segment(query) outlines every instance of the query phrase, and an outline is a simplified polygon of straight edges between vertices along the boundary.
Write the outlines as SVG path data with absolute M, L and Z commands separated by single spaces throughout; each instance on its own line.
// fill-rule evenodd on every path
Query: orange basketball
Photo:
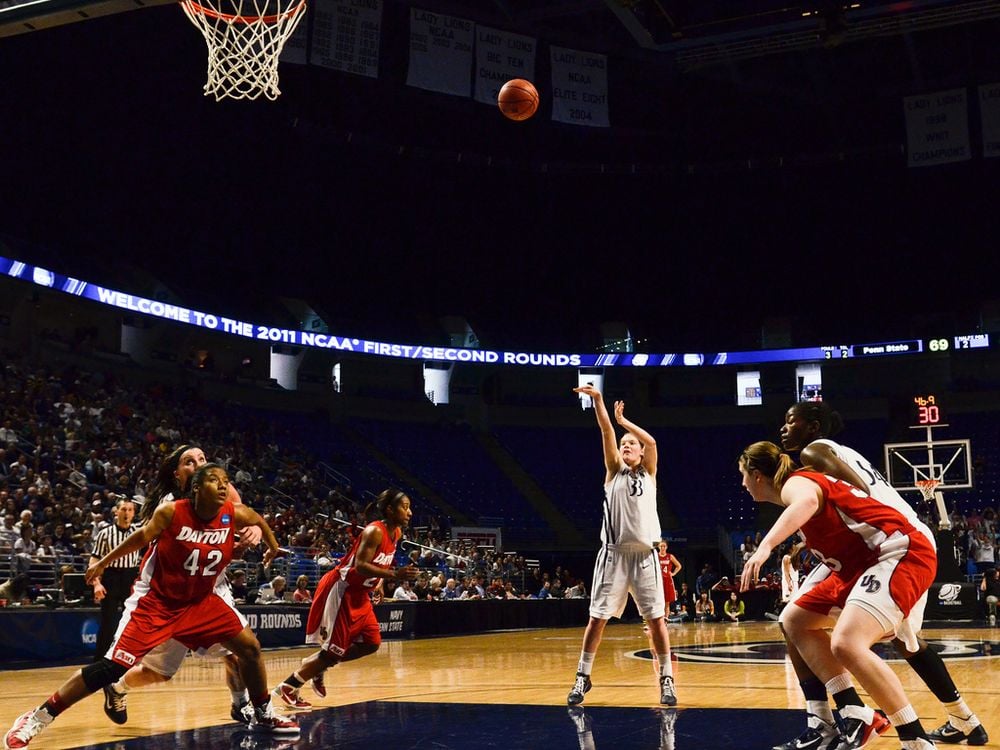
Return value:
M 498 93 L 498 106 L 503 115 L 511 120 L 520 121 L 530 118 L 537 110 L 539 103 L 539 95 L 534 85 L 529 81 L 522 79 L 512 79 L 505 83 Z

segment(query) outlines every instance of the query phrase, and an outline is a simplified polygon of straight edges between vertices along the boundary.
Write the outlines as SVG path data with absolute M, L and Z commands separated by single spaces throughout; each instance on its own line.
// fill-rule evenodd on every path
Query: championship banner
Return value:
M 981 85 L 978 90 L 983 138 L 983 157 L 988 158 L 995 158 L 1000 157 L 1000 83 Z
M 280 55 L 279 62 L 303 65 L 308 64 L 307 56 L 309 27 L 311 20 L 311 11 L 300 20 L 293 33 L 286 41 Z
M 432 91 L 466 97 L 472 94 L 472 48 L 474 36 L 474 22 L 411 7 L 410 32 L 410 52 L 407 85 Z
M 610 127 L 608 107 L 607 59 L 605 55 L 552 46 L 550 50 L 552 86 L 552 119 L 559 122 L 592 127 Z
M 475 36 L 476 48 L 475 101 L 496 106 L 499 89 L 509 80 L 518 78 L 534 81 L 535 55 L 537 42 L 534 38 L 502 31 L 483 26 L 477 26 Z
M 373 78 L 378 78 L 378 70 L 383 0 L 315 0 L 309 8 L 313 15 L 310 63 L 321 67 Z
M 908 167 L 922 167 L 964 161 L 972 158 L 968 125 L 968 111 L 966 90 L 961 88 L 924 95 L 904 97 L 904 110 L 906 119 L 908 146 Z

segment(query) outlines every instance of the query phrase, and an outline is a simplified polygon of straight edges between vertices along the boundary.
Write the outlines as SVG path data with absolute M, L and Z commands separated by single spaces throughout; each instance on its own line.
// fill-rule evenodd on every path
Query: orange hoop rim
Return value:
M 264 16 L 246 16 L 223 13 L 212 8 L 204 6 L 194 0 L 180 0 L 181 5 L 187 7 L 191 12 L 203 15 L 210 18 L 222 20 L 227 23 L 240 23 L 248 25 L 258 23 L 275 24 L 284 19 L 297 14 L 306 4 L 306 0 L 302 0 L 293 7 L 283 13 Z
M 934 490 L 941 484 L 941 480 L 937 479 L 925 479 L 923 480 L 917 480 L 915 484 L 921 493 L 926 499 L 930 499 L 933 495 Z

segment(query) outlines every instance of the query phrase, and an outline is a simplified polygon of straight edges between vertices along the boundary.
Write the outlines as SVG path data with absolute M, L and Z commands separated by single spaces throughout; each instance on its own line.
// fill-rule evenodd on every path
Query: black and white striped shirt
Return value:
M 112 523 L 99 530 L 94 538 L 92 556 L 99 559 L 115 548 L 139 527 L 135 524 L 123 529 L 116 524 Z M 141 557 L 142 549 L 128 554 L 111 563 L 108 567 L 121 569 L 128 568 L 138 568 Z

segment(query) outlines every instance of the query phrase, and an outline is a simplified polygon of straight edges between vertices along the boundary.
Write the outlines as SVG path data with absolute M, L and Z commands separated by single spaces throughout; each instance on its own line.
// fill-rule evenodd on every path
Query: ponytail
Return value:
M 780 492 L 781 488 L 790 475 L 797 470 L 796 465 L 789 455 L 781 450 L 776 444 L 766 441 L 761 441 L 751 445 L 742 452 L 739 459 L 739 466 L 748 470 L 758 470 L 765 476 L 771 479 L 776 490 Z

